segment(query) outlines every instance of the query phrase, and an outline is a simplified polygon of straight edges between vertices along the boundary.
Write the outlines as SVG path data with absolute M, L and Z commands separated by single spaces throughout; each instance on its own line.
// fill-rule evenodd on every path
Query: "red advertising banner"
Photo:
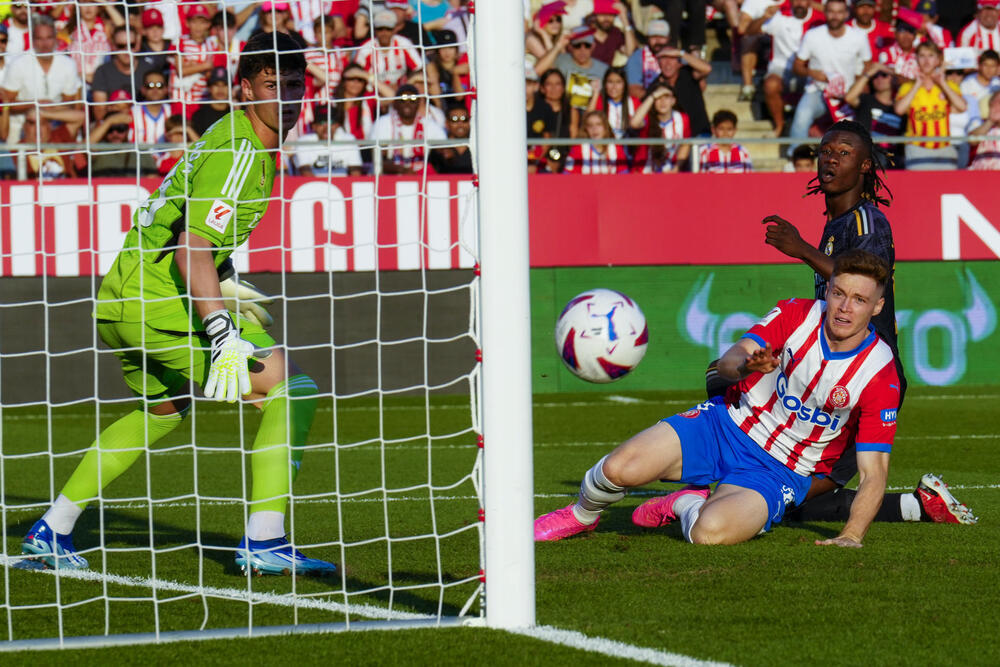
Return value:
M 818 242 L 824 221 L 822 197 L 804 197 L 807 174 L 682 174 L 678 175 L 530 176 L 531 264 L 536 267 L 575 266 L 781 263 L 789 260 L 763 242 L 762 217 L 776 213 L 797 225 L 807 242 Z M 437 176 L 426 180 L 405 177 L 339 178 L 331 182 L 297 177 L 286 178 L 275 185 L 274 200 L 246 247 L 235 253 L 237 268 L 245 272 L 308 272 L 472 268 L 478 243 L 475 186 L 471 178 Z M 131 223 L 131 215 L 160 183 L 157 179 L 0 183 L 0 276 L 71 276 L 103 274 L 111 264 Z M 894 230 L 898 260 L 993 259 L 1000 257 L 1000 200 L 995 194 L 998 178 L 988 172 L 915 173 L 897 172 L 886 177 L 895 197 L 887 213 Z

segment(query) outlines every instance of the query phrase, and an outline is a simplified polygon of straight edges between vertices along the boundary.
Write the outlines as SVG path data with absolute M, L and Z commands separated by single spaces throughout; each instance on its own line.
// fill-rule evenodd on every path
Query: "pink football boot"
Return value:
M 537 518 L 534 523 L 534 541 L 554 541 L 563 539 L 582 532 L 594 531 L 600 518 L 592 524 L 584 524 L 577 520 L 572 510 L 575 502 L 565 507 L 543 515 Z
M 710 493 L 709 488 L 704 486 L 689 485 L 667 495 L 651 498 L 637 507 L 632 516 L 633 524 L 643 527 L 652 528 L 664 526 L 677 519 L 673 509 L 675 501 L 683 495 L 696 494 L 707 499 Z

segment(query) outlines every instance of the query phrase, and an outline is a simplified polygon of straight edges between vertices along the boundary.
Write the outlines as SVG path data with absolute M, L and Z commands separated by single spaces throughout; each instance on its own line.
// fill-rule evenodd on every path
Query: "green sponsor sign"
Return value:
M 534 391 L 616 391 L 666 389 L 696 389 L 704 386 L 704 371 L 710 360 L 715 359 L 780 299 L 795 297 L 813 298 L 811 270 L 799 265 L 756 265 L 752 266 L 696 266 L 533 269 L 531 275 Z M 1000 303 L 1000 262 L 918 262 L 896 264 L 896 301 L 900 351 L 910 385 L 1000 384 L 1000 334 L 997 330 L 997 308 Z M 567 301 L 581 292 L 597 287 L 619 290 L 633 298 L 645 312 L 650 332 L 648 352 L 639 367 L 625 378 L 606 386 L 581 381 L 564 368 L 554 345 L 555 320 Z

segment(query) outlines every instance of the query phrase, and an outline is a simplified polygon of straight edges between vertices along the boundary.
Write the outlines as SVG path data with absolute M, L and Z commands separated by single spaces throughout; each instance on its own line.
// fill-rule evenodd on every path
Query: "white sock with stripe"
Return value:
M 603 473 L 603 465 L 608 456 L 605 456 L 587 472 L 581 484 L 580 491 L 577 502 L 573 507 L 574 516 L 582 523 L 589 525 L 597 521 L 601 511 L 609 505 L 622 499 L 625 495 L 625 489 L 610 482 Z

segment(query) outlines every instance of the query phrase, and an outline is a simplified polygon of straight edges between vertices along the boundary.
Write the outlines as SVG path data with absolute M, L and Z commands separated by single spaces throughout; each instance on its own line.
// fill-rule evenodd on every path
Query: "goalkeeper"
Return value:
M 122 249 L 99 289 L 95 316 L 100 337 L 117 352 L 127 385 L 142 399 L 142 406 L 104 429 L 47 512 L 35 523 L 22 543 L 22 551 L 50 567 L 87 568 L 88 562 L 74 550 L 71 535 L 75 522 L 87 504 L 99 497 L 101 490 L 129 468 L 144 449 L 177 428 L 191 408 L 191 380 L 200 384 L 206 397 L 233 402 L 240 396 L 262 410 L 262 419 L 251 449 L 252 486 L 248 525 L 234 557 L 238 567 L 259 574 L 333 574 L 335 565 L 306 557 L 290 545 L 284 530 L 284 513 L 316 406 L 316 384 L 290 361 L 263 328 L 271 319 L 262 308 L 238 300 L 256 292 L 225 279 L 245 313 L 227 311 L 220 283 L 232 252 L 246 241 L 268 207 L 276 171 L 275 158 L 282 141 L 298 119 L 305 90 L 305 63 L 301 45 L 290 35 L 279 33 L 261 33 L 248 41 L 238 62 L 244 108 L 219 119 L 186 153 L 137 213 Z

